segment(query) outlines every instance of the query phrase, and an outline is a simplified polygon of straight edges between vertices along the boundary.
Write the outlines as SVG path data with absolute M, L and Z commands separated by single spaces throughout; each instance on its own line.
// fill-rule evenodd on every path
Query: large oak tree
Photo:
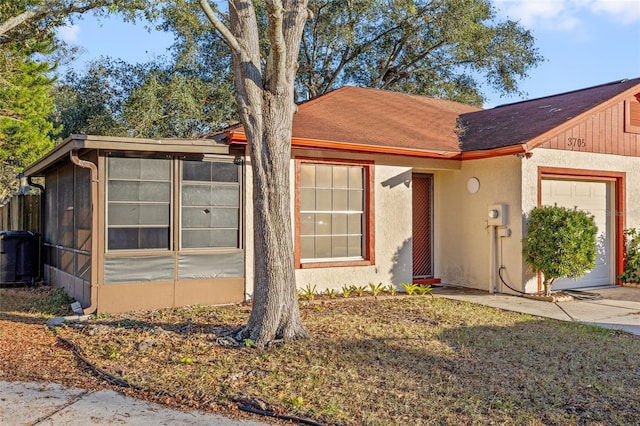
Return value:
M 241 122 L 247 137 L 252 168 L 254 216 L 254 276 L 253 308 L 247 324 L 239 334 L 239 339 L 251 339 L 257 346 L 263 346 L 277 339 L 289 340 L 307 337 L 307 332 L 300 320 L 294 272 L 289 175 L 293 115 L 296 110 L 294 88 L 300 42 L 308 13 L 306 0 L 266 0 L 267 32 L 266 56 L 261 51 L 259 20 L 253 0 L 229 0 L 228 5 L 228 27 L 207 0 L 199 0 L 200 5 L 216 31 L 221 34 L 231 50 L 236 97 Z

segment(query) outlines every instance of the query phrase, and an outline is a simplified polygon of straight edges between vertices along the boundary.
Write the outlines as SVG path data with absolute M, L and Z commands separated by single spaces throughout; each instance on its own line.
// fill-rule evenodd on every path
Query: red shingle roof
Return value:
M 560 94 L 501 106 L 491 109 L 462 114 L 459 120 L 461 148 L 463 152 L 493 149 L 523 144 L 544 133 L 590 110 L 624 92 L 640 84 L 640 78 L 624 80 Z
M 334 142 L 435 152 L 460 152 L 456 131 L 456 121 L 460 114 L 479 110 L 479 108 L 451 101 L 388 91 L 346 86 L 307 102 L 300 104 L 293 123 L 293 137 L 298 138 Z

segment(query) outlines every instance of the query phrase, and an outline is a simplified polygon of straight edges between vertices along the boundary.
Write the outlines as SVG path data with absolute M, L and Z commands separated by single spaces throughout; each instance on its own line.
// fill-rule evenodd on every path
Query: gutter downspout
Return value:
M 79 159 L 77 149 L 70 151 L 70 159 L 72 163 L 82 168 L 86 168 L 90 169 L 91 183 L 91 214 L 92 218 L 91 231 L 91 261 L 90 306 L 83 309 L 85 315 L 93 314 L 97 309 L 97 301 L 98 295 L 97 288 L 98 266 L 98 240 L 97 236 L 98 226 L 97 204 L 98 196 L 98 176 L 97 166 L 92 162 Z
M 27 180 L 28 185 L 39 189 L 41 193 L 40 208 L 39 233 L 40 233 L 38 249 L 39 249 L 38 256 L 38 273 L 39 275 L 37 279 L 44 280 L 43 250 L 44 229 L 45 213 L 45 187 L 32 181 L 32 177 L 28 175 Z

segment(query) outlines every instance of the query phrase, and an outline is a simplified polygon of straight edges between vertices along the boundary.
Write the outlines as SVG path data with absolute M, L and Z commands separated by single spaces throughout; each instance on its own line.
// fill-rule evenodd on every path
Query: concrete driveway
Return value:
M 635 335 L 640 335 L 640 289 L 627 287 L 615 286 L 590 289 L 580 292 L 581 297 L 573 300 L 558 302 L 551 302 L 530 299 L 520 296 L 501 294 L 491 294 L 479 290 L 456 287 L 443 286 L 434 288 L 432 293 L 436 296 L 457 300 L 461 300 L 506 310 L 565 321 L 571 321 L 600 326 L 607 328 L 624 330 Z

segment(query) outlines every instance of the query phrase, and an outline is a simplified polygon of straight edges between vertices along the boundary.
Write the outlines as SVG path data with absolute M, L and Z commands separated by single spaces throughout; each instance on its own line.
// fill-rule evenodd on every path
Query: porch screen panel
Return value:
M 91 228 L 92 222 L 91 199 L 91 173 L 89 169 L 85 168 L 75 167 L 74 172 L 75 186 L 74 209 L 75 253 L 75 276 L 86 280 L 90 280 L 91 272 Z
M 75 235 L 74 198 L 74 166 L 70 161 L 59 169 L 58 180 L 58 218 L 58 235 L 57 242 L 59 253 L 59 263 L 58 268 L 70 274 L 75 274 L 75 255 L 74 251 Z
M 229 248 L 240 248 L 240 179 L 239 166 L 230 161 L 215 160 L 211 161 L 186 160 L 182 162 L 181 205 L 181 245 L 182 249 Z
M 171 160 L 166 158 L 133 158 L 109 157 L 108 162 L 108 239 L 107 244 L 108 250 L 121 250 L 170 249 L 171 198 Z
M 301 260 L 362 259 L 364 255 L 365 203 L 365 174 L 363 166 L 303 163 L 300 167 L 300 252 Z
M 56 169 L 45 175 L 45 207 L 44 250 L 44 263 L 54 267 L 59 267 L 58 254 L 56 247 L 58 240 L 58 178 L 58 170 Z

